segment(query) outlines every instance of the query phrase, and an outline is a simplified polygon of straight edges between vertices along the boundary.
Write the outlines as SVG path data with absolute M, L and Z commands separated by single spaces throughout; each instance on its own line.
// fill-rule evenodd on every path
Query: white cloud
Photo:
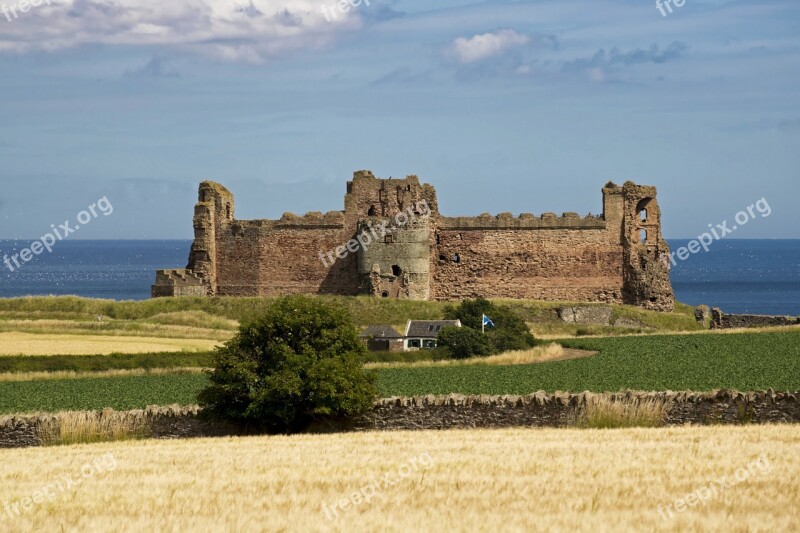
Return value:
M 0 52 L 53 51 L 85 44 L 138 45 L 172 46 L 227 60 L 261 61 L 269 57 L 300 48 L 316 48 L 327 44 L 341 32 L 359 28 L 363 24 L 358 10 L 370 9 L 366 2 L 343 13 L 337 10 L 332 17 L 329 10 L 336 5 L 333 0 L 69 0 L 40 0 L 37 7 L 28 6 L 24 13 L 19 10 L 17 0 L 2 0 L 9 9 L 0 15 Z M 329 9 L 328 19 L 323 13 L 322 7 Z
M 477 62 L 500 54 L 512 48 L 528 44 L 531 41 L 529 36 L 521 34 L 509 29 L 505 29 L 492 33 L 486 33 L 468 38 L 460 37 L 454 40 L 452 46 L 452 50 L 455 54 L 458 60 L 463 64 Z

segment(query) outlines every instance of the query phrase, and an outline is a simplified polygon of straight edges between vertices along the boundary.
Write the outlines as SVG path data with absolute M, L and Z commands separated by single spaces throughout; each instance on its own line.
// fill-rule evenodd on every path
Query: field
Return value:
M 111 333 L 115 332 L 170 336 L 184 338 L 210 338 L 221 340 L 228 339 L 240 322 L 250 319 L 269 302 L 269 298 L 211 298 L 197 297 L 167 298 L 123 302 L 72 297 L 30 297 L 26 298 L 0 299 L 0 331 L 14 331 L 52 333 L 68 333 L 74 331 Z M 617 334 L 635 331 L 694 331 L 700 329 L 694 319 L 692 307 L 678 303 L 675 313 L 660 313 L 629 306 L 613 306 L 612 319 L 624 318 L 639 325 L 634 327 L 590 326 L 563 323 L 557 318 L 556 307 L 575 303 L 498 300 L 497 302 L 512 307 L 532 328 L 534 334 L 545 337 L 574 335 L 579 332 L 583 334 Z M 387 324 L 401 330 L 409 319 L 442 319 L 446 303 L 438 302 L 350 297 L 322 296 L 321 300 L 337 303 L 347 310 L 358 327 L 379 324 Z
M 411 364 L 377 369 L 379 390 L 382 396 L 461 393 L 466 394 L 528 394 L 538 390 L 561 391 L 680 390 L 707 391 L 724 388 L 743 390 L 800 390 L 800 329 L 782 332 L 637 336 L 561 340 L 567 347 L 600 352 L 589 357 L 532 364 Z M 181 374 L 105 377 L 97 378 L 0 382 L 0 413 L 46 411 L 70 409 L 139 408 L 154 404 L 195 404 L 196 393 L 208 383 L 205 374 Z M 153 357 L 158 360 L 154 365 L 175 368 L 210 365 L 209 354 L 164 355 Z M 23 360 L 19 363 L 25 371 L 60 370 L 88 370 L 84 367 L 70 368 L 69 362 L 94 359 L 87 356 L 60 358 L 59 368 L 47 367 L 45 358 L 39 358 L 41 368 L 31 368 L 32 362 Z M 106 370 L 126 356 L 99 357 L 92 370 Z M 112 368 L 137 368 L 135 360 L 127 364 L 118 364 Z M 133 356 L 149 362 L 149 355 Z
M 55 354 L 68 355 L 95 354 L 101 355 L 167 352 L 208 351 L 214 349 L 219 343 L 213 340 L 195 339 L 175 339 L 139 336 L 78 335 L 64 334 L 38 334 L 15 332 L 1 332 L 0 337 L 0 357 L 8 355 L 26 355 L 30 356 Z
M 0 500 L 8 505 L 0 515 L 0 527 L 5 531 L 419 531 L 586 531 L 605 530 L 626 531 L 790 531 L 800 525 L 800 449 L 796 428 L 789 426 L 730 427 L 615 430 L 515 430 L 375 433 L 130 442 L 0 451 L 3 466 Z M 22 508 L 23 500 L 36 497 L 41 503 Z M 67 487 L 65 478 L 72 478 L 75 484 Z
M 467 366 L 447 368 L 398 368 L 382 370 L 379 375 L 380 390 L 386 395 L 444 394 L 455 392 L 466 394 L 526 394 L 537 390 L 554 391 L 617 391 L 626 389 L 641 390 L 683 390 L 706 391 L 723 388 L 743 390 L 763 390 L 770 387 L 776 390 L 800 390 L 800 329 L 785 332 L 640 336 L 588 339 L 573 339 L 562 342 L 570 348 L 600 351 L 599 355 L 583 359 L 519 366 Z
M 49 412 L 67 410 L 92 410 L 110 407 L 119 410 L 143 408 L 148 405 L 195 404 L 197 392 L 205 386 L 207 379 L 205 375 L 192 372 L 187 373 L 108 377 L 98 377 L 75 379 L 38 379 L 27 381 L 0 381 L 0 413 L 25 413 L 41 411 Z

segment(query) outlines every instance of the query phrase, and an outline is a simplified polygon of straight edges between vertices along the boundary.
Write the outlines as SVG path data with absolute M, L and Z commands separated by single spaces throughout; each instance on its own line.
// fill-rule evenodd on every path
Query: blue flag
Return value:
M 492 321 L 489 317 L 484 314 L 485 315 L 482 315 L 483 324 L 484 326 L 495 327 L 494 323 Z

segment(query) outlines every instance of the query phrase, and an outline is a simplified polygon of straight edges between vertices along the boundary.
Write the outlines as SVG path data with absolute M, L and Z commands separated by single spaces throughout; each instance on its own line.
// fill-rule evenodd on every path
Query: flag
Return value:
M 494 323 L 492 321 L 489 317 L 484 314 L 482 316 L 482 325 L 484 326 L 495 327 Z

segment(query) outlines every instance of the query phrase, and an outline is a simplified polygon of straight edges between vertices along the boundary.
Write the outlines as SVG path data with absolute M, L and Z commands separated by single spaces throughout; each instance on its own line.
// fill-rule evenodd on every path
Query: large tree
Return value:
M 358 338 L 356 329 L 346 311 L 319 298 L 303 296 L 292 296 L 279 299 L 269 305 L 257 319 L 242 326 L 234 338 L 218 350 L 215 356 L 215 367 L 210 376 L 211 385 L 200 393 L 199 401 L 205 412 L 211 416 L 274 431 L 289 432 L 301 430 L 317 419 L 345 417 L 356 415 L 368 410 L 377 394 L 373 375 L 363 369 L 365 348 Z

